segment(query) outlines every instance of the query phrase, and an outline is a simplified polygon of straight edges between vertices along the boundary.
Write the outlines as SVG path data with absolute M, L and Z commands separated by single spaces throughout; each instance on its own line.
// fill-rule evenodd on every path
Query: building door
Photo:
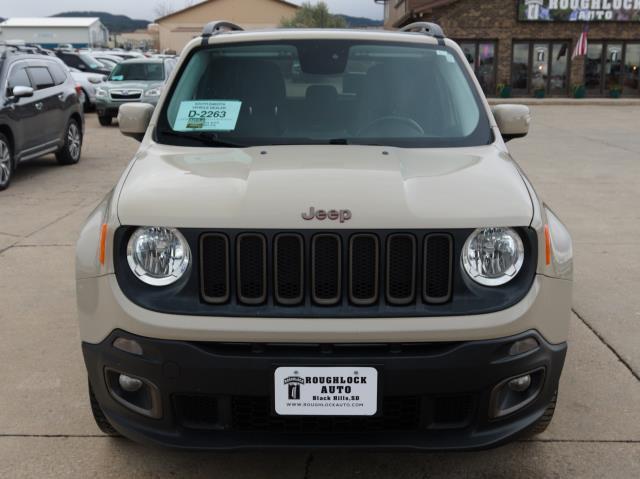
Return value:
M 554 42 L 514 42 L 513 47 L 511 82 L 512 89 L 515 95 L 527 95 L 535 92 L 542 91 L 547 95 L 564 95 L 568 94 L 569 50 L 569 43 L 565 41 L 556 41 Z

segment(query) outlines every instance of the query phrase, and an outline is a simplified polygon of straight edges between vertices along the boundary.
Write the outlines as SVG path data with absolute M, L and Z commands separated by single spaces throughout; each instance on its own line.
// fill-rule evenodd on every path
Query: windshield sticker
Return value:
M 124 80 L 124 76 L 122 75 L 115 75 L 111 77 L 112 82 L 113 81 L 122 81 Z
M 173 131 L 231 131 L 235 130 L 237 121 L 240 113 L 242 102 L 234 100 L 202 100 L 198 101 L 182 101 L 173 127 Z

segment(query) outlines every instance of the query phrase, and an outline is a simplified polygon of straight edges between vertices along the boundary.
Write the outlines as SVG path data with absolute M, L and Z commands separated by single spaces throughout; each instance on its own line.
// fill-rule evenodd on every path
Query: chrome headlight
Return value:
M 191 260 L 191 254 L 189 246 L 183 235 L 176 228 L 158 227 L 141 227 L 136 230 L 129 240 L 127 248 L 127 261 L 134 274 L 143 282 L 155 286 L 165 286 L 173 283 L 182 277 L 189 267 Z
M 145 93 L 145 96 L 152 97 L 156 97 L 161 95 L 162 89 L 160 88 L 154 88 L 149 90 L 148 89 Z
M 513 228 L 497 227 L 476 229 L 469 237 L 465 243 L 462 252 L 462 265 L 467 274 L 477 283 L 487 286 L 498 286 L 507 283 L 517 275 L 523 265 L 524 257 L 524 248 L 522 240 L 517 232 Z
M 96 88 L 96 97 L 102 98 L 107 97 L 107 90 L 106 90 L 102 88 Z

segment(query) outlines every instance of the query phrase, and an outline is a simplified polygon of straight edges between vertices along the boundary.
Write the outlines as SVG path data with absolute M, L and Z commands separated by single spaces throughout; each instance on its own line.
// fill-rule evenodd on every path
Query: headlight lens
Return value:
M 160 95 L 162 90 L 159 88 L 154 88 L 149 90 L 148 89 L 145 93 L 145 96 L 154 97 L 156 97 Z
M 101 88 L 97 88 L 96 91 L 96 96 L 99 97 L 105 97 L 107 96 L 107 92 L 106 90 Z
M 184 275 L 188 268 L 191 260 L 191 254 L 189 246 L 183 235 L 176 228 L 158 227 L 141 227 L 135 231 L 128 242 L 127 251 L 127 260 L 132 271 L 141 281 L 154 286 L 165 286 L 175 282 Z
M 516 231 L 511 228 L 499 227 L 476 229 L 466 241 L 462 252 L 462 265 L 466 272 L 475 282 L 487 286 L 497 286 L 505 284 L 515 277 L 522 267 L 524 259 L 524 248 L 522 240 Z

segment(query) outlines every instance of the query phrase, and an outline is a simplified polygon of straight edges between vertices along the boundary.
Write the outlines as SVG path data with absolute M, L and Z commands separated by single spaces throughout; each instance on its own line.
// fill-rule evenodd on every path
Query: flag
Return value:
M 572 55 L 572 60 L 579 56 L 583 56 L 587 54 L 588 40 L 588 26 L 589 25 L 585 24 L 579 38 Z

